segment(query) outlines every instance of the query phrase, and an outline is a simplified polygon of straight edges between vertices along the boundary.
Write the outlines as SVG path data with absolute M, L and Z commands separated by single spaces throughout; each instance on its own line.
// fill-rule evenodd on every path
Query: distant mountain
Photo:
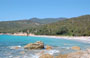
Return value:
M 68 19 L 66 18 L 46 18 L 42 19 L 36 18 L 32 18 L 28 20 L 30 20 L 30 21 L 39 23 L 44 24 L 46 24 L 56 22 L 60 20 Z
M 23 20 L 11 21 L 4 21 L 0 22 L 0 32 L 18 32 L 20 30 L 33 28 L 44 24 L 47 24 L 59 21 L 59 20 L 63 20 L 65 18 L 48 18 L 42 19 L 36 18 L 32 18 L 27 20 Z

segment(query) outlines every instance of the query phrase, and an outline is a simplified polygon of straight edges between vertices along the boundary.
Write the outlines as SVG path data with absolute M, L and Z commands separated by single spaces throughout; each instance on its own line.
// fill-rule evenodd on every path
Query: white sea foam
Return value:
M 21 46 L 19 45 L 17 46 L 9 46 L 10 49 L 15 49 L 17 47 L 21 48 Z
M 55 53 L 60 53 L 60 51 L 56 50 L 43 50 L 44 52 L 44 54 L 49 54 L 53 55 Z M 41 54 L 35 53 L 37 54 L 32 54 L 31 57 L 28 58 L 38 58 L 43 54 Z
M 41 56 L 39 55 L 35 54 L 37 55 L 32 55 L 31 58 L 39 58 Z
M 45 52 L 52 55 L 55 53 L 60 53 L 60 51 L 56 50 L 50 50 L 48 51 Z

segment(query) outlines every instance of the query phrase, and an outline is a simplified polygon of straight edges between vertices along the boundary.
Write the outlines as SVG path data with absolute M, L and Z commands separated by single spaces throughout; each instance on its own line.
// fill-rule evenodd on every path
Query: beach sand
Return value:
M 86 42 L 90 43 L 90 36 L 54 36 L 42 35 L 32 35 L 30 36 L 39 37 L 46 37 L 51 38 L 62 39 L 60 38 L 64 39 L 71 40 L 76 40 Z

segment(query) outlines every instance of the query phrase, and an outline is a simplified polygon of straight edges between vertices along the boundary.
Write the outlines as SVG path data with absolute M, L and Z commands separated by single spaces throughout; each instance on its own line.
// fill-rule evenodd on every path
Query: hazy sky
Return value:
M 27 19 L 34 17 L 43 18 L 49 18 L 47 17 L 51 18 L 50 17 L 54 18 L 61 17 L 74 17 L 83 15 L 90 14 L 90 0 L 0 0 L 0 21 L 11 20 Z

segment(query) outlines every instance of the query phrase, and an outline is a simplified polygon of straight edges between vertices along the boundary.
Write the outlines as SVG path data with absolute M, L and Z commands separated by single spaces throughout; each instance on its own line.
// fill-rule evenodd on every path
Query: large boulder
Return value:
M 44 47 L 44 43 L 40 41 L 35 42 L 37 43 L 31 43 L 24 46 L 25 49 L 43 49 Z
M 73 46 L 72 49 L 75 50 L 80 50 L 82 49 L 78 46 Z
M 53 58 L 55 57 L 49 54 L 44 54 L 39 57 L 40 58 Z

